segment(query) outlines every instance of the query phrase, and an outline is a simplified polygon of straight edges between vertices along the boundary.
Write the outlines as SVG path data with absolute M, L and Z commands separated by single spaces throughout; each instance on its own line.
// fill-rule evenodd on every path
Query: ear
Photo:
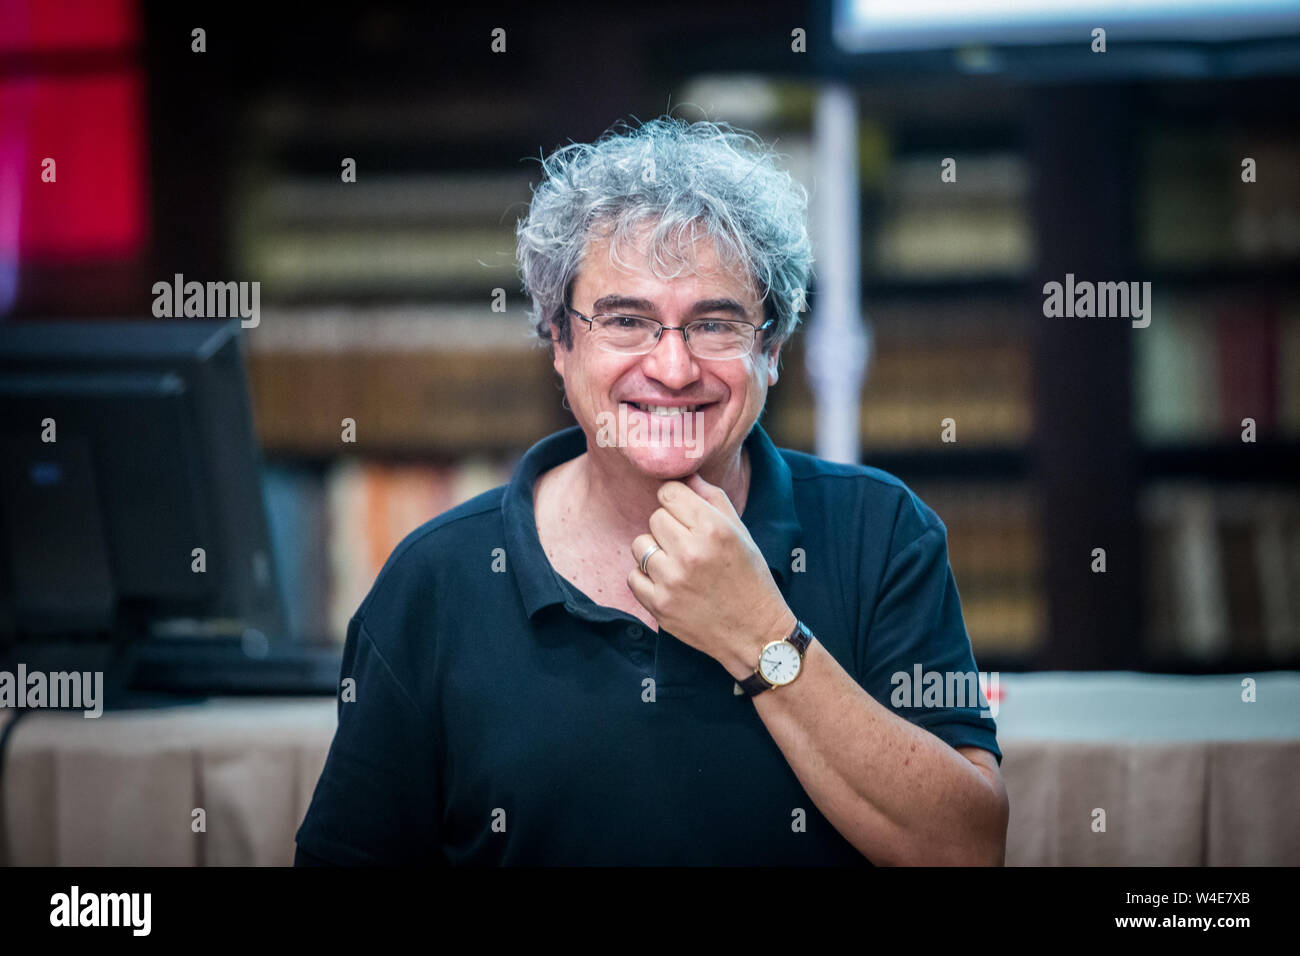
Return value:
M 553 366 L 557 373 L 563 378 L 564 374 L 564 365 L 567 352 L 560 338 L 559 331 L 555 323 L 550 322 L 551 339 L 550 343 L 553 357 Z
M 763 353 L 763 360 L 767 364 L 768 378 L 768 386 L 770 387 L 776 384 L 779 379 L 779 365 L 780 351 L 782 346 L 778 345 L 769 353 Z

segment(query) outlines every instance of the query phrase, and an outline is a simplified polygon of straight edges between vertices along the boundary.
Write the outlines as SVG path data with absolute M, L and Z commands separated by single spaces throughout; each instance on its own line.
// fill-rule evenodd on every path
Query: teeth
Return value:
M 631 403 L 638 409 L 653 415 L 668 417 L 677 416 L 695 411 L 697 406 L 672 407 L 653 405 L 643 405 L 639 403 Z

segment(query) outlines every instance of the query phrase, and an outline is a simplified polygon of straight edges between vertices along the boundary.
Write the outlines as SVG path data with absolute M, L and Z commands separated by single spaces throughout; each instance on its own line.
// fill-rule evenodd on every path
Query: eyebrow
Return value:
M 607 295 L 596 300 L 593 306 L 596 313 L 629 311 L 646 313 L 657 318 L 660 313 L 655 303 L 647 299 L 620 295 Z M 688 316 L 717 312 L 729 313 L 743 320 L 748 320 L 748 312 L 740 302 L 731 298 L 723 297 L 699 300 L 692 305 L 687 312 Z

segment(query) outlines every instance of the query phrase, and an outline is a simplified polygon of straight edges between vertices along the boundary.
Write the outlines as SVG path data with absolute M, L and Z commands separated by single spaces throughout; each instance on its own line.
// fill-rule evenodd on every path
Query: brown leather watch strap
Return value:
M 787 641 L 794 645 L 802 659 L 815 636 L 812 633 L 802 621 L 796 619 L 796 623 L 791 633 L 787 638 Z
M 736 683 L 736 693 L 738 697 L 742 692 L 746 695 L 752 696 L 775 687 L 763 677 L 760 670 L 756 669 L 754 673 L 742 681 Z M 814 637 L 812 633 L 803 622 L 797 619 L 794 627 L 785 640 L 793 645 L 802 659 Z
M 771 689 L 774 685 L 770 684 L 757 669 L 753 674 L 736 684 L 745 695 L 753 696 L 763 691 Z

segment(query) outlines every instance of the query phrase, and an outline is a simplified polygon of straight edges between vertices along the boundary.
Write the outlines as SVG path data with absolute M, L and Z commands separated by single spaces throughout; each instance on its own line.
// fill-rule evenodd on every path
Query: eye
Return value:
M 693 324 L 692 331 L 698 333 L 707 335 L 726 334 L 733 334 L 738 331 L 735 323 L 725 320 L 702 320 Z
M 648 321 L 637 316 L 619 315 L 614 315 L 606 318 L 603 323 L 607 327 L 612 329 L 625 330 L 638 329 L 646 327 Z

